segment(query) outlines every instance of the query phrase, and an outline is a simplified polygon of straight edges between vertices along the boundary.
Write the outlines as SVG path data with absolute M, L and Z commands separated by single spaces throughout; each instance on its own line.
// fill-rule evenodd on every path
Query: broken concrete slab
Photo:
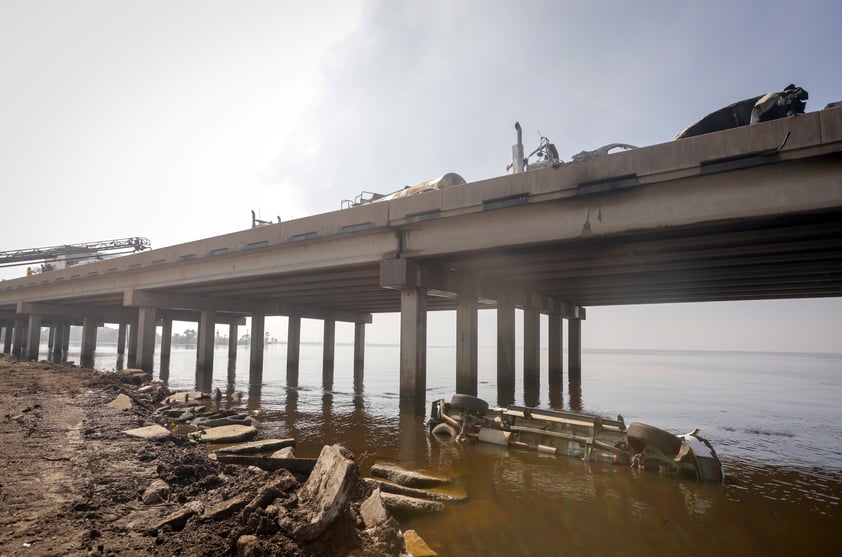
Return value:
M 173 435 L 171 431 L 157 424 L 149 426 L 127 430 L 123 432 L 127 435 L 138 438 L 157 441 L 167 439 Z
M 187 503 L 177 510 L 165 517 L 154 526 L 154 529 L 159 530 L 168 526 L 173 530 L 179 530 L 183 529 L 188 520 L 195 515 L 201 514 L 203 510 L 203 504 L 199 501 L 192 501 Z
M 418 534 L 415 530 L 406 530 L 404 533 L 404 540 L 406 551 L 414 557 L 435 557 L 438 555 Z
M 360 514 L 367 529 L 371 528 L 380 524 L 388 520 L 389 516 L 388 512 L 381 498 L 381 490 L 375 489 L 371 495 L 360 505 Z
M 289 447 L 294 447 L 296 443 L 295 439 L 289 438 L 284 439 L 266 439 L 224 447 L 215 450 L 216 453 L 231 454 L 253 454 L 274 451 Z
M 168 502 L 171 493 L 171 489 L 170 485 L 160 479 L 156 479 L 147 487 L 142 496 L 141 499 L 144 505 L 155 505 Z
M 435 512 L 439 512 L 444 510 L 444 503 L 422 499 L 401 495 L 381 492 L 381 498 L 384 504 L 389 511 L 394 513 L 409 514 L 415 514 Z
M 209 399 L 209 394 L 196 391 L 191 392 L 180 392 L 174 393 L 167 397 L 164 402 L 167 404 L 172 404 L 194 402 L 204 399 Z
M 223 520 L 233 515 L 245 507 L 252 499 L 251 494 L 247 493 L 221 502 L 207 509 L 202 516 L 202 520 L 211 522 L 218 520 Z
M 299 505 L 295 512 L 279 520 L 279 525 L 296 539 L 308 542 L 319 537 L 348 506 L 355 485 L 358 479 L 358 468 L 349 451 L 339 445 L 324 446 L 315 467 L 303 487 L 299 490 L 298 497 Z
M 291 459 L 295 458 L 295 446 L 288 446 L 274 452 L 270 456 L 271 458 L 286 459 Z
M 201 443 L 236 443 L 249 440 L 258 435 L 259 430 L 253 426 L 239 425 L 229 425 L 205 429 L 203 432 L 198 432 L 190 435 L 197 441 Z
M 373 476 L 383 478 L 400 485 L 408 487 L 417 487 L 421 488 L 438 486 L 450 483 L 453 479 L 433 476 L 414 471 L 406 470 L 393 465 L 381 464 L 378 463 L 371 466 L 370 473 Z
M 272 471 L 284 469 L 294 473 L 310 474 L 317 463 L 317 459 L 307 458 L 278 458 L 248 455 L 241 455 L 220 453 L 214 455 L 220 463 L 229 464 L 236 464 L 248 466 L 255 466 L 263 470 Z
M 366 482 L 384 492 L 391 493 L 424 499 L 442 501 L 463 501 L 467 499 L 467 495 L 461 492 L 455 493 L 446 493 L 442 492 L 416 488 L 412 488 L 389 482 L 372 478 L 365 478 Z
M 108 407 L 113 408 L 119 410 L 131 410 L 133 405 L 132 399 L 126 395 L 120 392 L 116 398 L 107 404 Z

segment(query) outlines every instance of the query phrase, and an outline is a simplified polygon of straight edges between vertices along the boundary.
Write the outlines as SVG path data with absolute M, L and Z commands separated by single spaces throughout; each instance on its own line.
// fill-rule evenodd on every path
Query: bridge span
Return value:
M 581 323 L 589 306 L 842 296 L 842 107 L 802 115 L 411 196 L 374 203 L 0 283 L 0 324 L 3 328 L 4 350 L 24 358 L 38 358 L 41 326 L 51 326 L 51 356 L 65 352 L 70 325 L 83 326 L 82 364 L 90 363 L 96 344 L 96 327 L 103 322 L 120 324 L 120 354 L 128 337 L 127 365 L 152 372 L 156 327 L 162 325 L 161 365 L 166 367 L 173 320 L 198 321 L 197 388 L 210 388 L 215 325 L 228 323 L 233 344 L 246 315 L 251 317 L 250 382 L 261 382 L 265 315 L 289 315 L 287 384 L 297 386 L 301 317 L 324 320 L 323 383 L 332 386 L 335 321 L 355 322 L 355 383 L 363 382 L 365 326 L 376 312 L 401 312 L 399 393 L 403 399 L 423 402 L 426 385 L 426 312 L 456 309 L 457 390 L 466 394 L 477 391 L 477 309 L 497 308 L 498 379 L 501 401 L 514 396 L 515 354 L 515 307 L 524 310 L 524 382 L 532 388 L 539 384 L 539 315 L 549 315 L 549 389 L 562 389 L 562 320 L 568 320 L 568 371 L 571 382 L 581 374 Z

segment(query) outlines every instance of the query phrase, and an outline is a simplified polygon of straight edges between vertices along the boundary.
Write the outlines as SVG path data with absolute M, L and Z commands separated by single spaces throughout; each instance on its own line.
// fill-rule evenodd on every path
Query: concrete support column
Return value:
M 363 388 L 364 374 L 365 335 L 365 331 L 366 323 L 356 322 L 354 333 L 354 386 L 355 392 L 361 392 Z
M 570 319 L 568 322 L 568 355 L 569 381 L 572 383 L 581 383 L 581 319 Z
M 71 330 L 71 325 L 69 322 L 65 322 L 64 330 L 61 345 L 61 354 L 60 361 L 65 363 L 68 354 Z
M 236 364 L 238 341 L 238 325 L 233 323 L 229 324 L 228 343 L 228 354 L 227 381 L 229 385 L 234 384 L 236 377 Z
M 48 354 L 52 352 L 55 340 L 56 328 L 55 323 L 49 327 L 48 346 Z
M 12 349 L 13 327 L 11 324 L 7 324 L 4 329 L 4 344 L 3 353 L 10 354 Z
M 128 333 L 128 341 L 127 364 L 128 368 L 137 368 L 138 339 L 137 333 L 138 325 L 138 319 L 133 319 L 129 325 Z
M 249 380 L 250 384 L 262 384 L 264 352 L 264 342 L 265 316 L 262 314 L 254 314 L 251 318 L 250 349 L 250 361 Z
M 515 309 L 513 305 L 509 304 L 498 303 L 497 312 L 497 373 L 498 405 L 504 407 L 514 403 L 516 365 L 515 360 Z
M 97 320 L 90 317 L 84 317 L 83 322 L 82 343 L 80 361 L 82 367 L 88 368 L 92 368 L 94 363 L 94 353 L 96 348 Z
M 24 347 L 24 339 L 27 322 L 24 318 L 17 318 L 14 325 L 13 340 L 12 353 L 16 358 L 21 359 L 23 355 Z
M 456 344 L 456 392 L 476 396 L 478 385 L 478 374 L 477 370 L 478 354 L 478 330 L 477 301 L 474 297 L 460 296 L 457 301 L 456 328 L 457 339 Z
M 409 401 L 413 401 L 416 407 L 424 408 L 426 392 L 426 348 L 427 326 L 427 294 L 425 289 L 410 287 L 406 287 L 401 289 L 400 367 L 400 398 Z
M 154 365 L 153 361 L 156 336 L 156 308 L 150 307 L 140 307 L 138 310 L 138 321 L 135 333 L 133 330 L 133 335 L 136 339 L 137 360 L 136 366 L 148 373 L 152 373 Z M 131 356 L 131 347 L 130 349 L 130 358 Z
M 331 319 L 324 319 L 323 349 L 323 388 L 326 390 L 331 390 L 333 386 L 335 361 L 335 320 Z
M 118 356 L 122 356 L 125 352 L 126 343 L 127 323 L 119 323 L 118 326 L 117 351 Z
M 25 358 L 28 360 L 37 360 L 39 356 L 41 327 L 42 318 L 40 315 L 30 314 L 28 318 L 28 325 L 26 343 L 26 351 Z
M 172 319 L 168 318 L 164 318 L 162 321 L 161 344 L 160 365 L 160 375 L 162 380 L 167 380 L 169 376 L 169 367 L 171 356 L 172 332 Z
M 563 405 L 562 395 L 563 391 L 563 317 L 559 314 L 549 314 L 548 319 L 548 377 L 550 404 L 552 408 L 561 408 Z
M 54 337 L 50 353 L 50 357 L 53 362 L 60 362 L 62 359 L 64 348 L 65 329 L 70 327 L 65 321 L 57 321 L 54 326 Z
M 197 351 L 196 374 L 196 390 L 203 392 L 210 392 L 212 384 L 213 366 L 215 335 L 215 310 L 202 310 L 200 313 L 200 318 L 198 326 Z
M 297 388 L 299 379 L 300 344 L 301 318 L 297 316 L 290 315 L 288 319 L 287 358 L 287 376 L 286 374 L 287 387 L 292 388 Z
M 524 403 L 529 406 L 537 405 L 539 401 L 540 379 L 540 315 L 538 311 L 528 308 L 523 310 L 523 359 Z

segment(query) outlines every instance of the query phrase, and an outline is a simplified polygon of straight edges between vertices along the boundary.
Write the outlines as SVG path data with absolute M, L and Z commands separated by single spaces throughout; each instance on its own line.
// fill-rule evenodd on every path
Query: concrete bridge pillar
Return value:
M 581 319 L 570 319 L 568 322 L 568 355 L 569 381 L 572 383 L 581 383 Z
M 529 406 L 536 406 L 539 402 L 540 378 L 540 315 L 538 311 L 526 307 L 523 311 L 523 359 L 524 403 Z
M 52 351 L 55 340 L 56 328 L 56 324 L 49 325 L 48 344 L 48 356 Z
M 19 318 L 15 319 L 13 338 L 12 355 L 19 359 L 22 359 L 24 347 L 24 339 L 27 323 L 24 318 Z
M 424 407 L 426 392 L 426 348 L 427 318 L 427 294 L 425 288 L 405 287 L 401 289 L 400 365 L 400 399 L 415 401 L 416 409 Z
M 196 390 L 203 392 L 210 392 L 212 386 L 213 364 L 215 336 L 215 310 L 202 310 L 200 313 L 200 318 L 198 326 L 197 351 L 196 374 Z
M 40 343 L 41 325 L 42 319 L 41 315 L 33 314 L 28 315 L 28 324 L 26 340 L 26 351 L 25 358 L 28 360 L 38 360 L 40 347 Z
M 136 366 L 148 373 L 152 373 L 154 365 L 153 361 L 156 335 L 156 308 L 152 307 L 140 307 L 138 310 L 138 320 L 135 336 L 137 344 L 137 359 Z
M 361 322 L 355 322 L 354 339 L 354 386 L 355 392 L 359 393 L 363 390 L 364 372 L 365 335 L 365 330 L 366 324 Z
M 123 323 L 119 323 L 118 326 L 117 351 L 118 356 L 123 356 L 125 352 L 126 340 L 126 334 L 127 324 Z
M 128 327 L 128 340 L 127 363 L 127 368 L 137 368 L 138 339 L 137 333 L 138 325 L 138 321 L 135 317 L 130 323 Z
M 90 317 L 83 317 L 83 326 L 81 352 L 80 361 L 81 367 L 92 368 L 94 364 L 94 354 L 96 347 L 97 321 Z
M 63 329 L 63 336 L 61 344 L 61 351 L 60 362 L 67 362 L 67 357 L 69 350 L 69 346 L 71 330 L 71 326 L 70 322 L 65 322 L 65 325 Z
M 548 381 L 549 387 L 550 405 L 555 408 L 561 408 L 563 404 L 561 395 L 563 391 L 563 317 L 559 314 L 549 314 L 548 319 Z
M 457 300 L 456 327 L 456 389 L 457 393 L 477 396 L 478 380 L 477 366 L 478 360 L 478 329 L 477 302 L 476 298 L 467 296 L 460 296 Z
M 12 348 L 13 330 L 13 326 L 7 323 L 4 329 L 4 345 L 3 352 L 7 354 L 11 354 Z
M 159 373 L 162 380 L 167 380 L 169 376 L 169 368 L 171 355 L 172 333 L 172 318 L 165 318 L 162 320 L 161 341 L 160 368 Z
M 236 364 L 238 341 L 238 325 L 234 323 L 229 324 L 228 343 L 228 356 L 227 379 L 228 384 L 230 385 L 234 384 L 236 377 Z
M 290 315 L 288 319 L 287 358 L 287 367 L 286 380 L 288 388 L 297 388 L 299 380 L 300 344 L 301 320 L 300 316 Z
M 249 380 L 250 384 L 262 384 L 264 352 L 265 314 L 252 314 L 251 319 L 250 348 L 250 357 Z
M 51 349 L 51 360 L 54 362 L 61 362 L 64 354 L 64 349 L 65 329 L 69 328 L 69 324 L 64 321 L 57 321 L 54 326 L 54 337 Z
M 515 336 L 515 308 L 513 304 L 498 303 L 497 310 L 497 389 L 498 405 L 505 407 L 514 403 L 515 387 Z
M 335 320 L 331 319 L 324 319 L 323 347 L 323 388 L 326 390 L 332 390 L 334 379 L 335 355 Z

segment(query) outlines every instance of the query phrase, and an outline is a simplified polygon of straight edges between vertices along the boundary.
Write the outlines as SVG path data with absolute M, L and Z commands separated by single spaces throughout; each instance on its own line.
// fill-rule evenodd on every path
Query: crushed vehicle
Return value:
M 702 482 L 722 482 L 724 478 L 723 468 L 711 444 L 699 434 L 699 429 L 685 435 L 676 435 L 646 424 L 635 422 L 626 425 L 621 415 L 611 419 L 584 413 L 542 409 L 513 405 L 506 408 L 491 408 L 484 400 L 465 394 L 455 394 L 449 402 L 439 399 L 432 403 L 428 424 L 431 435 L 457 442 L 481 442 L 557 455 L 576 457 L 588 461 L 633 466 L 640 469 L 690 477 Z
M 804 113 L 806 105 L 806 101 L 809 97 L 808 92 L 802 88 L 789 83 L 781 92 L 772 92 L 739 101 L 715 111 L 683 130 L 675 139 L 680 139 L 747 125 L 752 125 L 758 123 Z

